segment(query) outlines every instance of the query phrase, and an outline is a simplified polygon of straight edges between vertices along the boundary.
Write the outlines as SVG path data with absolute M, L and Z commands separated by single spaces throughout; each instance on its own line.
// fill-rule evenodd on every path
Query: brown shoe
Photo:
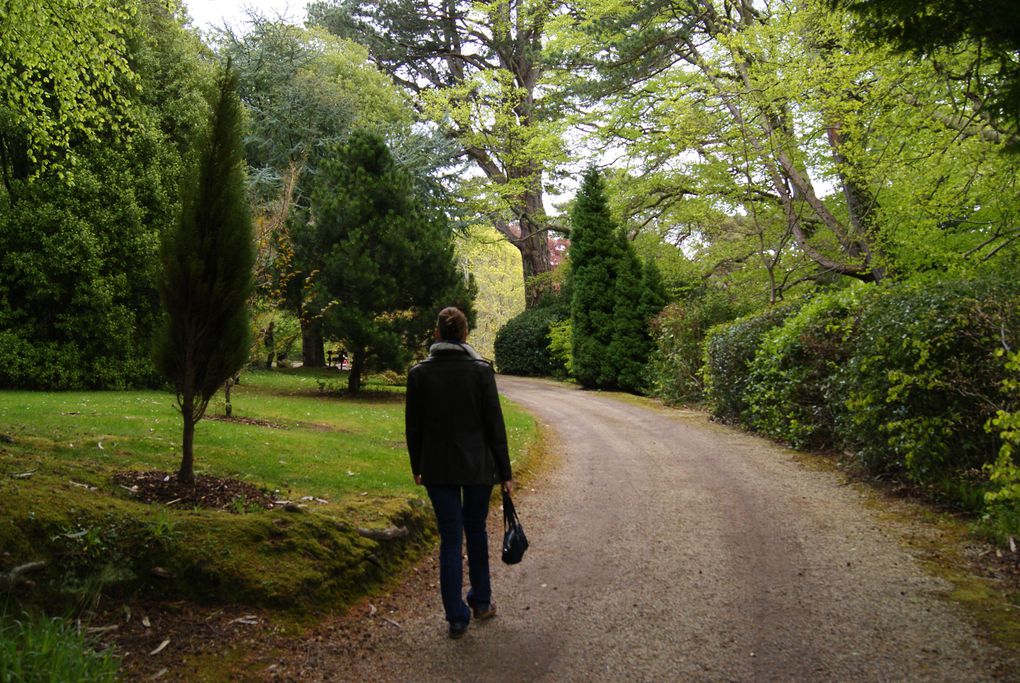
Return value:
M 481 605 L 473 605 L 472 608 L 473 617 L 477 620 L 484 620 L 496 616 L 496 608 L 495 604 L 490 602 L 489 604 Z
M 448 634 L 450 639 L 460 639 L 465 635 L 468 625 L 466 622 L 450 622 Z

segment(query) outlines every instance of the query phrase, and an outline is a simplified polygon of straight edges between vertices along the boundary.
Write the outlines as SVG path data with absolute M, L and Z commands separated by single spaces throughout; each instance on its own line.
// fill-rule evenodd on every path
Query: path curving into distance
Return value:
M 499 377 L 499 389 L 542 421 L 559 462 L 515 498 L 532 545 L 522 564 L 508 568 L 498 561 L 498 539 L 491 537 L 494 596 L 500 614 L 488 623 L 472 624 L 463 641 L 446 639 L 433 562 L 426 562 L 372 614 L 320 634 L 285 668 L 303 680 L 459 681 L 979 681 L 1018 676 L 1003 653 L 983 638 L 961 609 L 942 599 L 950 585 L 925 573 L 916 559 L 899 544 L 897 530 L 835 473 L 810 470 L 795 462 L 793 453 L 761 439 L 710 422 L 700 413 L 667 410 L 547 381 Z

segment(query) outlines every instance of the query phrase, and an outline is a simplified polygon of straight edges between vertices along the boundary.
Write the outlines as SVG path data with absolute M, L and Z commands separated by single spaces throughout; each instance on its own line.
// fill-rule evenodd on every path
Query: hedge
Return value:
M 799 304 L 784 304 L 764 311 L 748 315 L 731 322 L 717 325 L 709 330 L 704 343 L 703 373 L 706 399 L 713 416 L 725 422 L 743 424 L 750 427 L 750 415 L 747 394 L 749 368 L 765 334 L 782 323 L 799 309 Z
M 766 332 L 749 368 L 746 392 L 751 427 L 774 438 L 800 448 L 828 449 L 834 446 L 835 415 L 841 410 L 840 396 L 833 389 L 832 380 L 839 367 L 846 362 L 849 354 L 849 341 L 853 336 L 856 318 L 861 305 L 862 285 L 833 293 L 817 296 L 781 326 Z
M 497 333 L 494 345 L 495 365 L 500 372 L 508 375 L 539 376 L 563 375 L 566 371 L 561 360 L 550 352 L 550 326 L 570 318 L 569 308 L 561 295 L 546 296 L 538 305 L 523 312 L 506 323 Z
M 682 302 L 670 304 L 652 321 L 652 334 L 655 348 L 649 360 L 648 370 L 651 393 L 668 404 L 679 404 L 699 402 L 704 398 L 704 379 L 702 368 L 704 358 L 703 343 L 709 330 L 720 323 L 732 320 L 744 311 L 725 293 L 709 292 Z
M 1020 407 L 1020 397 L 1009 388 L 1007 363 L 1003 357 L 1003 348 L 1015 349 L 1020 341 L 1020 287 L 1002 280 L 906 283 L 885 289 L 864 307 L 848 360 L 835 379 L 835 387 L 846 401 L 836 428 L 843 444 L 870 469 L 877 472 L 904 472 L 914 481 L 943 488 L 960 475 L 972 476 L 995 460 L 1002 440 L 998 432 L 985 428 L 1000 411 L 1012 411 Z M 967 491 L 941 491 L 958 499 Z

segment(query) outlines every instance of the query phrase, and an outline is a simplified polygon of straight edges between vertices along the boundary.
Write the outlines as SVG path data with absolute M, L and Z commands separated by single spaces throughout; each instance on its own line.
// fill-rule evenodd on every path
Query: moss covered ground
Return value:
M 133 469 L 174 471 L 179 463 L 180 423 L 171 394 L 158 392 L 0 392 L 0 576 L 26 562 L 47 562 L 6 596 L 67 610 L 101 595 L 159 600 L 180 599 L 304 610 L 339 608 L 393 575 L 432 543 L 432 519 L 422 490 L 412 483 L 404 445 L 402 389 L 371 383 L 363 396 L 343 397 L 320 390 L 337 382 L 336 370 L 246 371 L 232 393 L 233 418 L 225 419 L 222 397 L 216 397 L 196 433 L 196 473 L 245 480 L 295 504 L 270 510 L 237 508 L 216 510 L 143 503 L 112 479 L 114 472 Z M 537 445 L 537 428 L 531 417 L 507 403 L 505 409 L 511 448 L 518 465 Z M 390 540 L 373 540 L 363 531 L 404 527 L 409 533 Z

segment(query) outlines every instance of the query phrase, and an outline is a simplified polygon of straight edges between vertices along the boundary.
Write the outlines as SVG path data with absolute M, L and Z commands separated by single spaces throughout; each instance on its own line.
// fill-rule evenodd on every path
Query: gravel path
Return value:
M 406 584 L 368 613 L 326 629 L 284 668 L 301 680 L 476 681 L 973 681 L 1012 677 L 1004 654 L 988 643 L 959 609 L 940 598 L 950 586 L 926 574 L 897 540 L 899 534 L 834 474 L 799 467 L 789 450 L 709 422 L 701 414 L 660 410 L 548 382 L 501 377 L 500 390 L 541 418 L 562 462 L 518 497 L 518 509 L 532 544 L 522 564 L 509 568 L 498 562 L 497 540 L 492 538 L 494 595 L 500 614 L 489 622 L 473 624 L 462 641 L 446 639 L 433 560 L 422 565 Z

